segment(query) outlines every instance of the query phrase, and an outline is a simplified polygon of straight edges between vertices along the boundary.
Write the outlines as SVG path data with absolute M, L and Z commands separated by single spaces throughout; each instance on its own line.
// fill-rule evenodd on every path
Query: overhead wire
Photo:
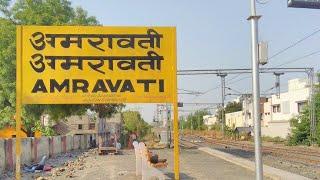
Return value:
M 272 56 L 268 58 L 269 60 L 274 58 L 279 55 L 294 47 L 300 43 L 315 35 L 320 32 L 320 28 L 307 35 L 290 45 L 280 50 L 276 53 L 272 55 Z M 273 67 L 280 67 L 287 64 L 295 62 L 313 55 L 316 54 L 320 53 L 320 50 L 308 54 L 298 58 L 293 59 L 279 65 Z M 236 76 L 235 76 L 227 81 L 226 84 L 229 85 L 236 83 L 251 77 L 251 75 L 247 76 L 244 77 L 235 81 L 231 81 L 239 77 L 237 74 Z M 221 87 L 221 85 L 219 85 L 215 87 L 207 90 L 203 92 L 194 98 L 193 100 L 208 93 Z M 257 2 L 261 4 L 265 4 L 269 2 L 269 0 L 264 2 L 262 2 L 258 0 L 256 0 Z
M 269 60 L 272 59 L 277 56 L 281 54 L 294 47 L 300 43 L 315 35 L 320 32 L 320 28 L 316 30 L 300 39 L 292 44 L 280 50 L 279 51 L 268 58 Z
M 211 91 L 218 89 L 222 86 L 220 85 L 215 86 L 217 87 L 211 88 L 203 92 L 199 95 L 195 97 L 194 98 L 193 100 L 192 98 L 192 101 L 201 96 L 202 96 L 210 92 Z M 236 78 L 240 76 L 236 75 L 229 80 L 230 81 L 231 81 Z
M 310 53 L 297 58 L 295 58 L 291 60 L 285 62 L 281 64 L 275 66 L 272 68 L 279 67 L 280 67 L 287 64 L 293 63 L 306 58 L 314 55 L 320 53 L 320 50 L 318 50 Z

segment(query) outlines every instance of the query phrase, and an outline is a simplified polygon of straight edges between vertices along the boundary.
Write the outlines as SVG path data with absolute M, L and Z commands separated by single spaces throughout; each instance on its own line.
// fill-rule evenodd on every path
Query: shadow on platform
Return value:
M 184 173 L 180 173 L 180 179 L 187 180 L 193 180 L 197 178 L 195 178 L 190 176 Z M 168 178 L 173 179 L 174 179 L 174 173 L 168 172 L 163 175 L 166 175 Z

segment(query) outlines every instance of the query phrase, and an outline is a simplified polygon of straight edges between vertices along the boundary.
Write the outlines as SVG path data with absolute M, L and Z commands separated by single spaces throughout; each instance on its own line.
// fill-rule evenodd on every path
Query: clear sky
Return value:
M 198 69 L 203 68 L 207 69 L 230 68 L 250 68 L 250 23 L 246 20 L 250 12 L 249 0 L 234 0 L 230 1 L 222 0 L 200 0 L 196 1 L 186 0 L 160 0 L 156 1 L 146 0 L 72 0 L 73 6 L 80 6 L 87 10 L 90 15 L 96 16 L 100 23 L 106 26 L 177 26 L 178 62 L 178 69 Z M 269 0 L 267 4 L 257 4 L 257 13 L 262 15 L 259 24 L 259 40 L 269 42 L 269 56 L 274 54 L 295 42 L 320 28 L 320 10 L 308 9 L 287 8 L 286 0 Z M 199 97 L 187 95 L 179 95 L 179 101 L 188 102 L 220 102 L 221 97 L 219 88 L 213 89 L 220 84 L 220 79 L 212 74 L 206 76 L 186 77 L 179 77 L 178 86 L 184 89 L 198 91 L 207 93 Z M 320 32 L 278 56 L 272 58 L 266 67 L 275 67 L 286 62 L 320 50 Z M 251 78 L 242 79 L 247 75 L 242 75 L 238 77 L 231 75 L 226 78 L 228 86 L 242 92 L 251 92 Z M 280 67 L 314 67 L 316 71 L 320 69 L 320 53 Z M 140 105 L 134 107 L 142 112 L 144 117 L 147 121 L 151 121 L 155 110 L 153 105 Z M 268 89 L 273 86 L 275 77 L 271 75 L 262 75 L 261 80 L 261 87 L 262 91 Z M 285 91 L 287 84 L 287 80 L 297 77 L 306 77 L 305 74 L 293 74 L 281 76 L 282 83 L 281 88 Z M 197 107 L 187 107 L 184 109 L 194 109 Z M 230 96 L 228 100 L 235 98 Z

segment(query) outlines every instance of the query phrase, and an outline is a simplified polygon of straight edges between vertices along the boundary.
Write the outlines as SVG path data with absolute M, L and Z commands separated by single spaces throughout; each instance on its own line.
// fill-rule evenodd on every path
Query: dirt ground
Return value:
M 111 180 L 115 179 L 124 180 L 132 180 L 141 179 L 141 177 L 135 177 L 135 156 L 133 150 L 122 150 L 121 155 L 107 155 L 99 156 L 96 150 L 90 150 L 87 152 L 74 152 L 60 155 L 47 161 L 47 164 L 53 165 L 54 167 L 50 172 L 42 173 L 23 173 L 22 179 L 27 180 L 35 179 L 40 180 L 62 180 L 66 179 L 85 180 Z M 248 170 L 202 152 L 196 149 L 181 149 L 180 164 L 181 179 L 199 179 L 204 180 L 219 179 L 254 179 L 254 172 Z M 159 150 L 151 150 L 158 154 L 160 158 L 164 158 L 168 160 L 168 167 L 164 169 L 160 169 L 167 178 L 168 179 L 173 179 L 174 175 L 173 170 L 174 163 L 173 162 L 173 149 L 163 149 Z M 0 177 L 0 179 L 13 179 L 13 173 Z
M 121 155 L 109 155 L 99 156 L 96 149 L 93 149 L 86 152 L 77 151 L 70 153 L 63 154 L 59 155 L 54 158 L 48 160 L 45 164 L 53 166 L 52 170 L 47 172 L 31 173 L 22 173 L 22 180 L 31 180 L 35 179 L 40 180 L 54 180 L 75 179 L 88 180 L 86 179 L 94 180 L 117 179 L 121 180 L 121 179 L 125 180 L 136 179 L 135 172 L 135 157 L 133 151 L 127 150 L 122 151 Z M 9 180 L 13 179 L 14 175 L 11 171 L 11 173 L 7 173 L 0 176 L 0 179 Z

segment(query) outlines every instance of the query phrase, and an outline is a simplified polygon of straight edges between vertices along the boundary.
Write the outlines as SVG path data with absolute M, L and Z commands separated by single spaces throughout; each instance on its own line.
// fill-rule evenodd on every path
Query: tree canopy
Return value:
M 240 111 L 242 110 L 242 103 L 240 102 L 236 102 L 232 101 L 234 102 L 228 102 L 225 108 L 224 109 L 225 113 L 230 113 Z M 221 122 L 222 116 L 222 109 L 219 109 L 217 113 L 216 112 L 216 116 Z
M 8 125 L 13 127 L 14 123 L 15 104 L 16 56 L 16 25 L 99 25 L 99 23 L 95 17 L 89 16 L 87 12 L 79 6 L 75 8 L 71 6 L 71 2 L 67 0 L 19 0 L 15 1 L 7 0 L 0 0 L 0 82 L 0 129 Z M 82 114 L 88 109 L 98 112 L 100 117 L 104 117 L 109 116 L 123 106 L 118 104 L 105 104 L 101 105 L 27 105 L 23 106 L 23 125 L 29 135 L 33 136 L 34 128 L 39 121 L 40 117 L 43 113 L 49 114 L 51 119 L 56 120 L 62 119 L 71 115 Z
M 140 112 L 136 111 L 131 111 L 129 110 L 122 113 L 122 114 L 124 122 L 124 126 L 126 131 L 131 132 L 138 133 L 136 134 L 140 137 L 142 137 L 147 134 L 150 129 L 150 125 L 146 122 L 144 120 L 141 116 Z
M 207 115 L 210 113 L 206 110 L 197 110 L 197 111 L 188 115 L 185 120 L 183 117 L 180 117 L 180 122 L 181 127 L 185 129 L 200 130 L 204 130 L 205 128 L 203 120 L 203 116 Z

